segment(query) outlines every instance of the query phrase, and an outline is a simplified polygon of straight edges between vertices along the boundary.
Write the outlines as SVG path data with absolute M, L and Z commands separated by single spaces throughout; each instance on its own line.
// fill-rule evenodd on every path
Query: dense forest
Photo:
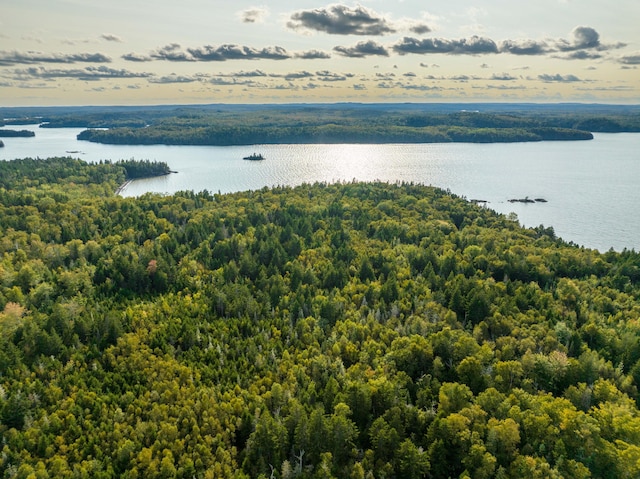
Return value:
M 636 478 L 640 476 L 640 255 L 633 251 L 599 253 L 557 239 L 552 228 L 523 229 L 514 218 L 497 214 L 440 189 L 418 185 L 373 183 L 309 184 L 222 195 L 206 192 L 121 198 L 113 193 L 127 176 L 124 165 L 107 162 L 92 165 L 70 157 L 44 160 L 23 159 L 0 164 L 0 476 L 7 478 L 575 478 Z

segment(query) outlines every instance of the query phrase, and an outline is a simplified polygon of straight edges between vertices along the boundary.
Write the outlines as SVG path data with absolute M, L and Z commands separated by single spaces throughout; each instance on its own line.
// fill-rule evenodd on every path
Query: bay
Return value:
M 503 214 L 515 213 L 523 226 L 552 226 L 559 238 L 602 251 L 630 249 L 640 250 L 640 133 L 595 134 L 592 141 L 483 144 L 457 143 L 437 144 L 325 145 L 267 145 L 220 147 L 207 146 L 123 145 L 107 145 L 78 141 L 79 128 L 43 129 L 31 125 L 19 127 L 36 131 L 36 138 L 4 138 L 5 147 L 0 149 L 0 159 L 73 156 L 90 162 L 136 158 L 163 161 L 178 173 L 162 177 L 134 181 L 123 190 L 122 196 L 138 196 L 147 192 L 170 194 L 182 190 L 219 192 L 224 193 L 282 185 L 294 186 L 302 183 L 348 181 L 412 182 L 441 187 L 466 198 L 486 201 L 487 206 Z M 546 203 L 510 203 L 509 198 L 545 198 Z M 264 154 L 265 161 L 245 161 L 241 158 L 255 152 Z

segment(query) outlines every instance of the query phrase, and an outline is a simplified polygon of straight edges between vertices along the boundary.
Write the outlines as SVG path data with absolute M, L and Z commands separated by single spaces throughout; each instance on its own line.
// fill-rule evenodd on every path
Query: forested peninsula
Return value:
M 588 140 L 593 138 L 592 134 L 586 131 L 549 127 L 529 128 L 493 128 L 487 127 L 475 128 L 460 126 L 435 126 L 415 127 L 388 125 L 338 125 L 334 124 L 299 126 L 233 126 L 221 125 L 198 127 L 174 126 L 167 121 L 160 125 L 151 126 L 143 129 L 127 128 L 116 128 L 105 130 L 90 129 L 82 132 L 76 137 L 81 140 L 110 144 L 131 144 L 204 145 L 221 146 L 267 144 L 312 144 L 316 143 L 331 144 L 347 143 L 366 144 L 391 143 L 437 143 L 460 142 L 483 143 L 536 141 L 551 140 Z
M 321 110 L 313 108 L 292 111 L 280 110 L 236 112 L 217 115 L 211 114 L 194 114 L 163 118 L 142 128 L 123 126 L 104 129 L 88 129 L 78 134 L 78 139 L 111 144 L 221 145 L 328 143 L 422 143 L 467 142 L 482 143 L 557 140 L 588 140 L 594 138 L 590 131 L 556 125 L 548 120 L 534 119 L 501 114 L 489 114 L 474 112 L 464 112 L 444 114 L 411 113 L 392 111 L 364 112 L 345 108 L 334 110 Z
M 44 160 L 23 159 L 0 164 L 0 476 L 26 478 L 320 478 L 636 478 L 640 476 L 640 255 L 633 251 L 601 253 L 558 240 L 550 227 L 522 228 L 517 222 L 437 188 L 401 183 L 308 184 L 222 195 L 205 191 L 123 198 L 112 193 L 126 178 L 125 166 L 109 162 L 90 164 L 69 157 Z

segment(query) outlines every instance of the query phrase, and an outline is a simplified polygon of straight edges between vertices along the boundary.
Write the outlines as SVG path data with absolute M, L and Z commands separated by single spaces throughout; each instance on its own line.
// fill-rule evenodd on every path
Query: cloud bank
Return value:
M 77 53 L 73 54 L 51 53 L 33 52 L 35 51 L 21 52 L 13 51 L 9 52 L 5 51 L 0 51 L 0 66 L 11 66 L 21 64 L 30 64 L 53 63 L 67 64 L 80 63 L 110 63 L 111 59 L 107 56 L 101 53 Z
M 87 81 L 92 81 L 104 79 L 143 78 L 149 78 L 154 76 L 150 73 L 133 72 L 125 69 L 116 69 L 105 66 L 90 66 L 82 69 L 50 69 L 43 67 L 31 67 L 24 69 L 18 69 L 13 72 L 14 79 L 20 80 L 37 79 L 48 79 L 69 78 Z
M 474 36 L 468 39 L 452 40 L 437 38 L 432 38 L 420 39 L 408 37 L 404 37 L 401 41 L 391 47 L 397 53 L 401 55 L 412 53 L 413 54 L 439 54 L 443 53 L 450 54 L 489 54 L 498 53 L 499 49 L 494 41 L 483 37 Z
M 363 58 L 369 56 L 389 56 L 388 50 L 382 45 L 374 41 L 370 40 L 369 41 L 359 42 L 355 46 L 349 47 L 338 46 L 334 47 L 334 51 L 343 56 L 354 58 Z
M 135 62 L 144 62 L 156 60 L 175 62 L 221 62 L 229 60 L 250 60 L 263 59 L 280 60 L 292 58 L 293 54 L 289 53 L 286 49 L 278 46 L 272 46 L 261 48 L 256 48 L 234 44 L 226 44 L 218 46 L 207 45 L 200 47 L 183 49 L 178 43 L 172 43 L 153 51 L 146 55 L 131 53 L 121 56 L 125 60 Z

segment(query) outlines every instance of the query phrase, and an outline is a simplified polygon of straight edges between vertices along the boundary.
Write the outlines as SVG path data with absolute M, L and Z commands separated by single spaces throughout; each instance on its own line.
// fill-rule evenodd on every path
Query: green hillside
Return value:
M 226 477 L 325 478 L 635 478 L 640 476 L 640 256 L 633 251 L 600 253 L 562 242 L 550 228 L 522 229 L 517 222 L 436 188 L 407 184 L 358 183 L 305 185 L 223 195 L 204 192 L 122 198 L 112 194 L 128 175 L 123 164 L 89 164 L 69 158 L 0 162 L 0 476 L 8 478 L 222 478 Z

